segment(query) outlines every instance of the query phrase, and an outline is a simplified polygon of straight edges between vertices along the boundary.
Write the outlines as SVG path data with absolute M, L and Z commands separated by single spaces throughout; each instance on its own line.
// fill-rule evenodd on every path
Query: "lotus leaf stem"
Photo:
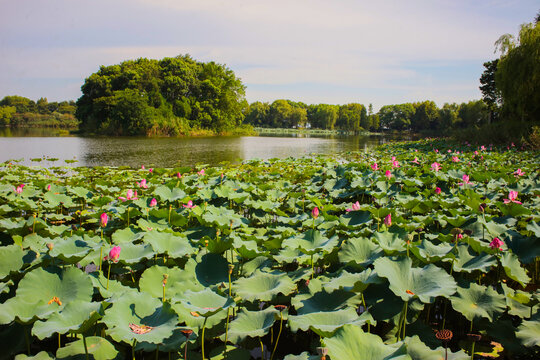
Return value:
M 135 339 L 133 340 L 132 349 L 132 360 L 135 360 L 135 350 L 134 350 L 137 343 L 137 340 Z
M 475 359 L 474 358 L 474 353 L 475 345 L 476 341 L 474 341 L 472 342 L 471 351 L 471 360 Z
M 158 360 L 159 360 L 159 344 L 157 344 L 155 354 L 155 359 Z
M 261 359 L 264 360 L 265 360 L 264 353 L 264 345 L 263 345 L 261 337 L 259 337 L 259 340 L 261 348 Z
M 272 360 L 274 356 L 275 352 L 277 348 L 278 343 L 282 330 L 283 314 L 281 310 L 280 312 L 280 325 L 278 334 L 276 340 L 271 356 L 270 360 Z
M 406 339 L 405 338 L 406 331 L 407 315 L 408 306 L 408 302 L 409 301 L 405 302 L 404 313 L 402 331 L 402 340 Z
M 127 227 L 131 226 L 130 225 L 129 220 L 130 222 L 130 217 L 129 215 L 130 211 L 130 207 L 128 207 L 127 210 Z
M 87 347 L 86 336 L 83 334 L 82 333 L 84 347 L 85 349 L 86 360 L 89 360 L 88 348 Z
M 106 290 L 108 290 L 109 282 L 110 272 L 111 268 L 111 264 L 109 263 L 108 269 L 107 282 L 106 286 Z
M 311 254 L 311 267 L 312 271 L 311 278 L 312 280 L 314 276 L 314 267 L 313 258 L 313 254 Z
M 366 312 L 367 310 L 367 308 L 364 297 L 363 292 L 361 294 L 362 303 L 365 310 Z M 370 325 L 368 322 L 367 327 L 367 331 L 369 334 L 370 330 Z
M 60 350 L 61 346 L 61 335 L 62 334 L 58 333 L 58 347 Z
M 201 344 L 202 350 L 202 360 L 206 359 L 205 358 L 204 343 L 205 332 L 205 328 L 208 317 L 206 315 L 203 323 L 202 332 Z

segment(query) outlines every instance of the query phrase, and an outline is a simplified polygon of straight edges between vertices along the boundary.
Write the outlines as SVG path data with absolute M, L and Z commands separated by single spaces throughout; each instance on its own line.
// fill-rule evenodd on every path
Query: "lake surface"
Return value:
M 94 137 L 62 136 L 58 131 L 47 129 L 0 129 L 0 162 L 23 159 L 20 164 L 46 166 L 61 166 L 66 164 L 64 160 L 78 160 L 72 166 L 122 166 L 139 167 L 143 164 L 147 167 L 161 167 L 192 166 L 196 164 L 216 165 L 225 161 L 236 163 L 249 159 L 258 158 L 262 159 L 306 156 L 310 154 L 332 154 L 345 151 L 363 151 L 391 140 L 381 136 L 282 137 L 264 136 L 212 137 L 162 138 L 128 137 Z M 30 161 L 40 157 L 42 162 Z

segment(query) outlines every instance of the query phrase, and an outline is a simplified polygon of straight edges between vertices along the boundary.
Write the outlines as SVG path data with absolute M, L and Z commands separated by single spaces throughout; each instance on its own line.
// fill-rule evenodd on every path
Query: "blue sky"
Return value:
M 532 21 L 540 8 L 538 0 L 453 0 L 364 1 L 356 0 L 54 0 L 0 0 L 0 97 L 17 94 L 36 100 L 42 96 L 54 101 L 78 98 L 85 77 L 98 70 L 100 65 L 117 64 L 124 60 L 142 57 L 158 59 L 189 53 L 194 59 L 225 64 L 239 76 L 247 87 L 246 94 L 248 101 L 271 101 L 282 98 L 311 103 L 343 104 L 353 102 L 372 103 L 377 110 L 382 105 L 433 99 L 440 107 L 446 102 L 460 102 L 481 98 L 478 80 L 483 70 L 482 63 L 495 58 L 494 43 L 501 34 L 518 32 L 520 24 Z

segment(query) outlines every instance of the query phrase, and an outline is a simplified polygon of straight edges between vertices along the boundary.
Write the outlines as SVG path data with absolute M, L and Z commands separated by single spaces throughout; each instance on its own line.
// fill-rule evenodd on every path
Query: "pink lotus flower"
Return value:
M 490 248 L 499 250 L 501 251 L 504 244 L 504 242 L 498 238 L 494 238 L 490 243 L 489 246 Z
M 439 195 L 441 192 L 441 188 L 440 187 L 436 187 L 435 192 L 435 194 Z
M 109 255 L 105 257 L 105 260 L 110 260 L 116 263 L 116 261 L 117 263 L 120 255 L 121 249 L 121 247 L 119 246 L 115 246 L 110 250 Z
M 435 152 L 438 153 L 440 151 L 437 149 L 435 149 Z
M 149 171 L 149 173 L 153 173 L 153 168 L 150 168 Z
M 468 175 L 464 174 L 462 177 L 463 183 L 458 183 L 459 186 L 462 186 L 468 184 L 473 184 L 468 180 L 470 179 Z
M 438 172 L 441 168 L 441 164 L 440 164 L 436 162 L 435 162 L 431 164 L 431 168 L 436 172 Z
M 182 176 L 180 172 L 177 173 L 177 177 L 179 180 Z
M 400 166 L 399 167 L 399 162 L 397 160 L 393 160 L 392 167 L 395 168 L 399 168 Z
M 526 175 L 525 174 L 519 167 L 513 174 L 517 177 L 522 176 Z
M 460 161 L 458 157 L 457 156 L 453 156 L 452 159 L 453 162 L 459 162 Z
M 316 219 L 319 215 L 319 211 L 318 207 L 316 207 L 312 210 L 312 214 L 313 218 L 315 218 Z
M 23 191 L 24 186 L 25 186 L 24 184 L 20 184 L 15 190 L 17 194 L 21 194 Z
M 137 182 L 137 185 L 142 188 L 146 188 L 144 189 L 148 188 L 147 184 L 147 180 L 145 179 L 143 179 L 139 182 Z
M 419 164 L 420 164 L 417 157 L 415 157 L 413 161 L 412 162 L 412 163 Z
M 391 214 L 390 212 L 384 219 L 384 224 L 388 227 L 390 227 L 392 225 L 392 221 Z
M 198 175 L 203 176 L 205 175 L 205 169 L 202 169 L 198 172 L 197 173 Z
M 47 191 L 50 191 L 51 189 L 51 184 L 48 184 L 47 187 Z
M 157 200 L 155 198 L 151 198 L 153 199 L 151 200 L 149 206 L 152 207 L 156 206 L 157 204 Z
M 102 227 L 106 227 L 108 222 L 108 215 L 106 213 L 102 213 L 100 217 L 100 226 Z
M 392 177 L 391 171 L 389 170 L 388 169 L 385 173 L 385 177 L 386 176 L 388 180 Z
M 485 146 L 482 145 L 480 149 L 482 150 L 480 151 L 485 151 L 486 150 Z
M 377 162 L 374 162 L 371 166 L 371 168 L 375 171 L 379 170 L 379 168 Z
M 522 204 L 522 202 L 516 200 L 518 195 L 518 192 L 516 191 L 510 191 L 508 197 L 508 199 L 503 199 L 504 203 L 505 204 L 509 204 L 507 203 L 513 202 L 518 204 Z
M 133 192 L 133 190 L 132 189 L 128 189 L 126 193 L 126 197 L 119 197 L 118 199 L 122 201 L 131 200 L 136 200 L 138 199 L 137 195 L 137 191 Z
M 352 208 L 350 208 L 346 209 L 347 212 L 360 210 L 360 205 L 358 201 L 356 203 L 352 204 Z
M 186 208 L 191 209 L 197 206 L 192 204 L 194 203 L 190 200 L 187 203 L 187 205 L 184 204 L 183 207 Z
M 477 155 L 479 154 L 478 151 L 475 151 L 474 154 Z
M 144 170 L 145 168 L 145 166 L 143 165 L 141 165 L 141 169 Z

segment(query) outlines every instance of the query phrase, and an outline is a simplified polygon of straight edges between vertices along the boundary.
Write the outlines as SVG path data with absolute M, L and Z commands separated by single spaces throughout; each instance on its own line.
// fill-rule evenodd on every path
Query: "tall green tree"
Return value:
M 500 90 L 503 101 L 502 111 L 506 119 L 530 122 L 540 121 L 540 23 L 522 24 L 517 40 L 510 35 L 503 35 L 496 43 L 502 54 L 498 63 L 495 76 L 496 86 Z
M 415 111 L 411 118 L 411 125 L 412 129 L 416 131 L 429 130 L 436 130 L 439 114 L 438 109 L 436 105 L 433 101 L 425 101 L 420 103 L 415 104 Z
M 495 81 L 495 76 L 499 59 L 496 59 L 492 61 L 486 62 L 482 65 L 486 68 L 485 69 L 480 78 L 480 82 L 481 84 L 480 89 L 482 93 L 482 98 L 488 107 L 490 111 L 490 122 L 496 120 L 496 118 L 499 106 L 502 104 L 502 99 L 500 91 L 497 89 Z

